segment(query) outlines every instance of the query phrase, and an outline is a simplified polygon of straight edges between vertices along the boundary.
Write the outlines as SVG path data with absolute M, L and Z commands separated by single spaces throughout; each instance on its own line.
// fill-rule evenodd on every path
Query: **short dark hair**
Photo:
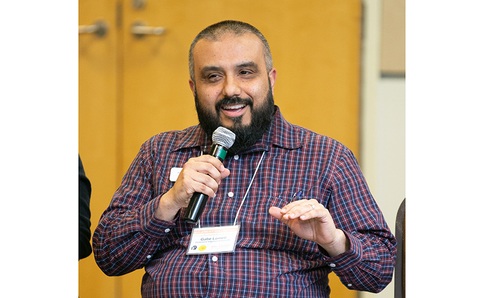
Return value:
M 269 44 L 264 36 L 258 29 L 251 25 L 247 23 L 239 21 L 233 20 L 225 20 L 211 25 L 202 30 L 194 39 L 191 44 L 189 52 L 189 71 L 191 80 L 194 80 L 194 65 L 193 50 L 198 41 L 202 39 L 206 39 L 214 41 L 218 39 L 222 35 L 229 32 L 237 35 L 241 35 L 247 33 L 252 33 L 258 37 L 262 41 L 264 48 L 265 61 L 266 65 L 266 69 L 269 73 L 273 66 L 272 57 Z

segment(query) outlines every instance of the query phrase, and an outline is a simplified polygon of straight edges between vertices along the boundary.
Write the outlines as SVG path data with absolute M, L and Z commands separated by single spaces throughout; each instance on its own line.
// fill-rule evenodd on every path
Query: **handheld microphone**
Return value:
M 217 158 L 222 162 L 225 158 L 228 150 L 234 143 L 236 137 L 234 133 L 228 129 L 224 127 L 220 126 L 213 132 L 212 136 L 212 140 L 211 155 Z M 200 193 L 195 193 L 190 200 L 189 204 L 187 208 L 184 216 L 184 220 L 190 223 L 194 223 L 198 222 L 198 220 L 205 207 L 208 197 L 207 195 Z

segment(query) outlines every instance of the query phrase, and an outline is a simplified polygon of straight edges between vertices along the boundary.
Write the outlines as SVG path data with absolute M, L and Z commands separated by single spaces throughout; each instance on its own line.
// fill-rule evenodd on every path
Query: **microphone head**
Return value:
M 228 149 L 234 144 L 236 136 L 233 132 L 226 128 L 221 126 L 220 126 L 213 132 L 212 136 L 212 140 L 214 144 L 217 144 L 222 146 Z

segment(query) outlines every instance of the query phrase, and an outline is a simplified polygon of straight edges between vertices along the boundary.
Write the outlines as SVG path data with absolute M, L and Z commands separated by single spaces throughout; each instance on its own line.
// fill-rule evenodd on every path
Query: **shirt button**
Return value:
M 234 159 L 237 160 L 239 160 L 239 155 L 234 155 Z
M 166 233 L 168 233 L 172 230 L 170 228 L 166 228 L 164 231 Z
M 147 255 L 146 259 L 147 257 L 147 259 L 151 259 L 152 256 L 151 255 Z
M 218 257 L 217 256 L 213 256 L 212 259 L 213 262 L 217 262 L 218 261 Z
M 234 197 L 234 193 L 233 192 L 229 192 L 228 195 L 228 197 L 233 198 Z
M 346 287 L 352 287 L 352 284 L 350 283 L 346 285 L 348 286 Z
M 331 263 L 328 265 L 332 268 L 335 268 L 336 266 L 336 264 L 332 263 Z

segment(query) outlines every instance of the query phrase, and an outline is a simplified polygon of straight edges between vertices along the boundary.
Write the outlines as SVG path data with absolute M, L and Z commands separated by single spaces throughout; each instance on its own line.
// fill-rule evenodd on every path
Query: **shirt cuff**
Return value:
M 176 224 L 177 219 L 178 215 L 171 221 L 166 221 L 155 218 L 155 211 L 158 207 L 161 196 L 158 196 L 144 205 L 142 209 L 139 214 L 141 227 L 144 232 L 152 237 L 157 238 L 162 238 L 166 236 L 172 229 Z
M 348 233 L 349 232 L 343 231 L 350 242 L 350 249 L 347 251 L 337 256 L 333 257 L 329 256 L 327 252 L 320 245 L 319 248 L 324 256 L 325 261 L 331 269 L 331 271 L 338 272 L 344 271 L 349 269 L 361 262 L 362 258 L 362 245 L 360 240 Z

